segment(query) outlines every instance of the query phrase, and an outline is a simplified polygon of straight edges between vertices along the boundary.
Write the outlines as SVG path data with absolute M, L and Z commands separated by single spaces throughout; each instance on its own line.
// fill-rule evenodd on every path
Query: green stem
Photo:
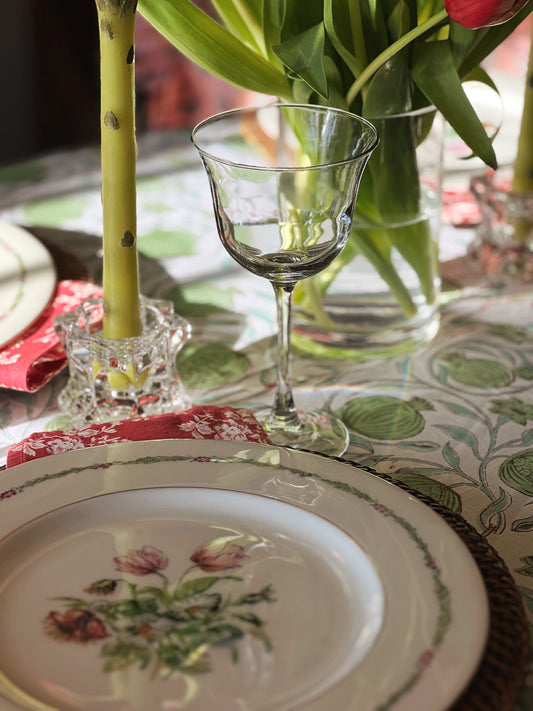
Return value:
M 361 63 L 366 64 L 367 60 L 367 55 L 361 14 L 361 10 L 359 2 L 349 3 L 348 9 L 353 43 L 353 48 L 354 54 Z
M 524 104 L 522 114 L 517 153 L 514 164 L 513 183 L 513 191 L 517 193 L 525 193 L 533 191 L 533 23 L 531 23 L 530 46 L 530 51 L 527 70 L 524 99 Z
M 385 228 L 366 230 L 356 228 L 351 229 L 350 237 L 359 252 L 366 258 L 390 289 L 397 301 L 402 312 L 407 319 L 415 316 L 418 311 L 409 291 L 398 274 L 391 260 L 385 256 L 379 244 L 389 244 L 389 231 Z
M 347 103 L 350 105 L 368 80 L 372 77 L 375 72 L 401 50 L 408 45 L 415 39 L 437 26 L 448 18 L 447 10 L 442 10 L 423 23 L 414 28 L 401 37 L 380 54 L 369 64 L 365 68 L 347 92 Z
M 138 268 L 136 242 L 136 154 L 134 108 L 134 34 L 137 0 L 96 0 L 99 24 L 101 81 L 101 145 L 103 224 L 103 273 L 104 313 L 103 334 L 105 338 L 122 338 L 139 336 L 142 332 L 139 298 Z

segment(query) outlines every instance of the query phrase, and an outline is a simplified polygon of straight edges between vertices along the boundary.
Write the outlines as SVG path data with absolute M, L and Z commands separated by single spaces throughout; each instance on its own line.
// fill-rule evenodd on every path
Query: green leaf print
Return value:
M 459 383 L 479 388 L 502 387 L 509 384 L 513 381 L 514 375 L 498 362 L 487 359 L 479 358 L 469 358 L 458 352 L 450 352 L 442 354 L 441 358 L 447 365 L 448 375 L 454 380 Z
M 483 422 L 482 418 L 475 412 L 463 406 L 450 402 L 446 402 L 442 404 L 444 404 L 447 408 L 449 410 L 455 414 L 477 420 Z
M 176 593 L 176 598 L 182 600 L 202 593 L 210 588 L 221 579 L 218 577 L 204 577 L 184 582 L 178 589 Z
M 511 530 L 519 533 L 524 532 L 528 532 L 533 530 L 533 515 L 529 516 L 529 517 L 521 519 L 516 519 L 511 526 Z
M 177 367 L 184 385 L 188 389 L 204 389 L 218 387 L 232 381 L 244 377 L 250 368 L 250 359 L 245 355 L 220 344 L 207 345 L 186 347 L 177 357 Z
M 494 413 L 501 415 L 507 419 L 513 421 L 518 424 L 525 426 L 528 420 L 533 420 L 533 406 L 528 405 L 518 398 L 513 397 L 502 399 L 495 399 L 491 400 L 489 410 Z
M 472 433 L 464 428 L 452 425 L 438 425 L 439 428 L 447 433 L 454 439 L 468 445 L 477 456 L 479 457 L 477 440 Z
M 373 439 L 384 440 L 398 440 L 413 437 L 422 431 L 425 425 L 425 421 L 420 411 L 433 409 L 432 405 L 424 399 L 415 397 L 408 401 L 385 395 L 373 395 L 355 398 L 346 404 L 342 413 L 342 419 L 349 429 L 357 432 Z
M 498 473 L 502 481 L 515 490 L 528 496 L 533 496 L 533 449 L 529 449 L 522 452 L 519 452 L 507 458 L 500 466 Z
M 517 573 L 527 576 L 533 577 L 533 555 L 522 557 L 520 559 L 524 566 L 515 569 Z
M 442 448 L 442 453 L 445 459 L 455 471 L 460 471 L 460 465 L 459 456 L 448 441 Z
M 192 256 L 195 252 L 195 247 L 197 240 L 196 235 L 188 232 L 177 230 L 164 230 L 158 229 L 151 232 L 139 235 L 138 240 L 138 247 L 139 251 L 150 258 L 159 259 L 167 257 L 184 256 Z
M 395 479 L 404 483 L 416 490 L 428 496 L 457 513 L 461 513 L 461 500 L 458 494 L 448 486 L 436 480 L 422 474 L 416 470 L 402 471 L 401 470 L 392 474 Z

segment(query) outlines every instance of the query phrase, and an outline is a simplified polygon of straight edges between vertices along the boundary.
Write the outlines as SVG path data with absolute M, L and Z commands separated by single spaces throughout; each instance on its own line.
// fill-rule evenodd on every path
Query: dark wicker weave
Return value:
M 453 705 L 449 711 L 512 711 L 525 680 L 530 651 L 528 627 L 524 605 L 515 583 L 503 560 L 492 546 L 467 522 L 459 515 L 425 495 L 388 476 L 346 460 L 338 460 L 355 466 L 394 484 L 418 499 L 438 513 L 457 534 L 466 545 L 480 569 L 488 594 L 490 613 L 489 638 L 479 668 L 468 686 Z M 425 711 L 422 709 L 413 709 L 413 711 Z

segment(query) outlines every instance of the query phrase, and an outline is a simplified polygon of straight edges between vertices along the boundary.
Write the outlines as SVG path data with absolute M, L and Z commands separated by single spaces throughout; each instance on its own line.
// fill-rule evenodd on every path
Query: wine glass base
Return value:
M 333 456 L 341 456 L 346 450 L 349 443 L 349 432 L 341 420 L 329 413 L 304 410 L 297 409 L 298 420 L 297 424 L 281 420 L 273 415 L 272 409 L 265 409 L 253 412 L 256 418 L 264 428 L 273 444 L 289 448 L 309 450 Z

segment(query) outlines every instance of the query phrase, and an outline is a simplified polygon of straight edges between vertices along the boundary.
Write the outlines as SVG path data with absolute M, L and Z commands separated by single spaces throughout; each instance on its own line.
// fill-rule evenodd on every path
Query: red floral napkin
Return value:
M 29 392 L 34 392 L 42 387 L 66 366 L 66 355 L 54 330 L 54 320 L 56 316 L 73 310 L 79 306 L 85 298 L 102 296 L 101 288 L 86 282 L 65 280 L 59 282 L 54 299 L 41 315 L 19 338 L 0 350 L 0 388 L 4 388 Z
M 270 443 L 268 436 L 249 410 L 241 408 L 206 406 L 195 406 L 182 413 L 170 413 L 159 415 L 141 416 L 124 420 L 86 426 L 76 430 L 34 433 L 11 448 L 8 452 L 6 467 L 10 467 L 49 455 L 82 448 L 126 441 L 172 439 L 214 439 Z

